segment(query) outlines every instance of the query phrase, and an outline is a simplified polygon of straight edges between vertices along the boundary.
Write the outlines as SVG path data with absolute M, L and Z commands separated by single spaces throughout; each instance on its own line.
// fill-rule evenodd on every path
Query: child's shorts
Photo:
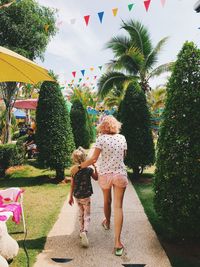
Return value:
M 104 189 L 109 189 L 114 185 L 121 188 L 125 188 L 128 184 L 128 180 L 127 175 L 123 174 L 116 174 L 111 173 L 107 174 L 99 175 L 98 181 L 101 188 Z

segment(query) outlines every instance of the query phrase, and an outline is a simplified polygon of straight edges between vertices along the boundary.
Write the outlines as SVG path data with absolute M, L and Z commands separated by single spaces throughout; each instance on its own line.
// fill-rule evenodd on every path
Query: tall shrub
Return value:
M 186 42 L 179 54 L 171 77 L 167 87 L 167 96 L 166 105 L 163 117 L 163 121 L 158 142 L 158 150 L 156 166 L 156 172 L 154 185 L 155 189 L 155 206 L 158 213 L 176 233 L 182 236 L 200 236 L 200 230 L 199 226 L 200 218 L 200 50 L 192 43 Z
M 121 103 L 119 113 L 119 117 L 122 123 L 122 132 L 125 136 L 127 141 L 128 147 L 126 159 L 126 163 L 128 167 L 132 168 L 136 178 L 146 165 L 150 165 L 154 163 L 154 146 L 152 137 L 152 133 L 150 127 L 150 116 L 149 111 L 147 105 L 145 94 L 137 83 L 132 83 L 128 88 L 126 92 L 125 96 Z
M 85 148 L 89 148 L 90 142 L 90 133 L 88 127 L 89 124 L 88 124 L 86 112 L 80 100 L 74 100 L 71 110 L 70 115 L 71 119 L 71 123 L 74 137 L 76 147 L 77 149 L 80 145 L 81 146 Z
M 71 162 L 70 161 L 71 154 L 75 147 L 74 142 L 70 121 L 70 116 L 66 107 L 65 102 L 59 87 L 58 83 L 48 82 L 44 82 L 41 87 L 36 115 L 37 129 L 36 135 L 37 145 L 39 150 L 39 154 L 38 159 L 40 164 L 49 168 L 56 170 L 56 179 L 58 182 L 64 179 L 64 169 L 67 163 Z

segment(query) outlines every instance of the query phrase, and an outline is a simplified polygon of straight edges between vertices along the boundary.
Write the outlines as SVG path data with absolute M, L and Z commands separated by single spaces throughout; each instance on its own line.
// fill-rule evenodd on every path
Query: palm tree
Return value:
M 164 86 L 157 86 L 155 89 L 147 93 L 147 101 L 149 105 L 150 109 L 151 112 L 154 113 L 157 111 L 161 109 L 161 110 L 164 109 L 166 96 L 166 87 Z
M 90 88 L 85 87 L 81 88 L 80 87 L 78 88 L 74 88 L 73 93 L 70 99 L 73 103 L 74 100 L 80 100 L 83 105 L 86 110 L 88 106 L 95 108 L 98 100 L 97 97 L 96 93 L 91 91 Z
M 150 90 L 149 81 L 150 79 L 159 75 L 167 71 L 171 70 L 173 63 L 169 63 L 161 65 L 153 69 L 158 60 L 158 56 L 161 50 L 169 37 L 162 38 L 155 47 L 153 47 L 150 35 L 148 29 L 138 21 L 131 20 L 127 22 L 122 22 L 121 29 L 125 30 L 127 34 L 123 36 L 121 35 L 114 37 L 107 43 L 106 48 L 112 49 L 114 55 L 114 59 L 107 64 L 108 70 L 100 79 L 98 83 L 98 92 L 101 97 L 103 97 L 108 94 L 112 90 L 119 92 L 123 92 L 132 81 L 136 79 L 138 80 L 140 84 L 143 91 L 146 92 Z
M 109 108 L 118 107 L 119 107 L 120 104 L 124 97 L 124 94 L 115 90 L 111 90 L 106 96 L 104 99 L 104 101 L 103 101 L 105 106 Z

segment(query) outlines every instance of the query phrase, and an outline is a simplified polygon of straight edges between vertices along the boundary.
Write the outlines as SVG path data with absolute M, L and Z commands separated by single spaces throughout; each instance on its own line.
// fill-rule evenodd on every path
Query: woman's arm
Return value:
M 101 149 L 97 148 L 95 148 L 93 154 L 89 159 L 85 161 L 80 164 L 81 165 L 81 169 L 84 168 L 85 168 L 91 165 L 94 165 L 98 159 L 99 156 L 101 152 Z
M 92 156 L 87 160 L 83 162 L 78 166 L 78 165 L 73 166 L 71 169 L 71 172 L 74 176 L 80 169 L 85 168 L 91 165 L 95 164 L 101 152 L 101 149 L 97 148 L 95 148 Z

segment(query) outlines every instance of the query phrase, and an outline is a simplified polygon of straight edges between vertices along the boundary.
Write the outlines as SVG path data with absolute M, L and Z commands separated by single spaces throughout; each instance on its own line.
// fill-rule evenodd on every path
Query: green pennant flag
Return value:
M 129 11 L 131 11 L 133 7 L 134 4 L 132 3 L 133 4 L 129 4 L 128 7 Z
M 79 84 L 82 80 L 82 78 L 79 78 Z
M 102 70 L 102 66 L 98 66 L 98 67 L 100 70 L 101 71 Z

